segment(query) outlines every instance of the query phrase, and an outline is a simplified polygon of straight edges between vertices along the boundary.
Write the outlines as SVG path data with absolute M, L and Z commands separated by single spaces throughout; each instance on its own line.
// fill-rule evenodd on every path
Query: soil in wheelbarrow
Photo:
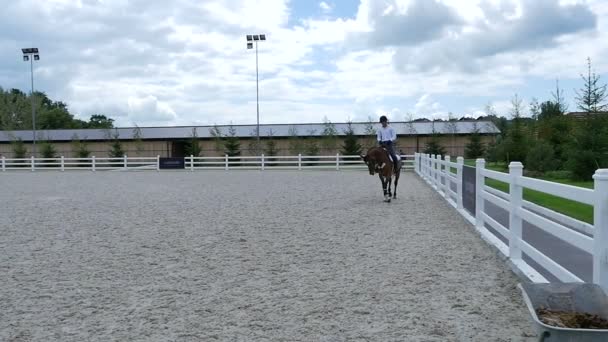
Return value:
M 562 328 L 581 329 L 608 329 L 608 320 L 602 318 L 596 315 L 592 315 L 587 313 L 582 313 L 550 310 L 545 308 L 540 308 L 536 310 L 537 315 L 542 322 L 548 325 Z

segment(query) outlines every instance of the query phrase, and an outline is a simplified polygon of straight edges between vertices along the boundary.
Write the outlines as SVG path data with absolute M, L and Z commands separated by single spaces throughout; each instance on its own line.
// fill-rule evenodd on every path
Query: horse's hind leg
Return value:
M 394 190 L 393 199 L 396 199 L 397 197 L 397 189 L 399 178 L 399 174 L 400 173 L 396 174 L 395 179 Z

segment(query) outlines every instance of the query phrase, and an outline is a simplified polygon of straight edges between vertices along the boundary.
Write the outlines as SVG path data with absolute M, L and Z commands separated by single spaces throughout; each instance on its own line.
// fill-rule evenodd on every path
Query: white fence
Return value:
M 438 156 L 415 154 L 415 171 L 451 203 L 471 222 L 486 241 L 494 245 L 534 282 L 548 282 L 544 277 L 522 260 L 522 253 L 524 253 L 562 282 L 583 282 L 581 279 L 522 239 L 522 224 L 524 220 L 575 247 L 592 255 L 593 259 L 593 282 L 600 285 L 608 292 L 608 169 L 598 169 L 594 176 L 594 190 L 540 180 L 523 176 L 523 164 L 513 161 L 509 166 L 509 174 L 489 170 L 485 168 L 485 162 L 482 158 L 476 161 L 476 179 L 475 214 L 471 216 L 462 206 L 463 160 L 460 156 L 457 163 L 451 162 L 449 156 L 443 160 Z M 523 200 L 523 187 L 593 206 L 594 215 L 593 226 L 529 202 Z M 485 200 L 509 212 L 509 227 L 503 226 L 487 214 L 484 207 Z M 497 180 L 509 184 L 509 194 L 498 191 L 485 185 L 485 178 Z M 508 244 L 504 243 L 485 228 L 486 223 L 507 240 Z M 451 183 L 457 184 L 457 192 L 452 191 Z M 451 169 L 457 170 L 455 175 Z
M 184 168 L 191 171 L 200 170 L 234 170 L 238 169 L 249 170 L 266 170 L 270 169 L 297 170 L 315 169 L 320 170 L 339 170 L 356 169 L 360 170 L 367 169 L 360 156 L 350 156 L 337 154 L 330 156 L 307 156 L 302 154 L 295 156 L 248 156 L 198 157 L 190 156 L 184 158 Z M 49 170 L 63 171 L 70 170 L 88 170 L 92 171 L 109 170 L 161 170 L 161 157 L 128 157 L 126 155 L 120 158 L 96 158 L 95 156 L 88 158 L 37 158 L 32 157 L 19 159 L 0 157 L 1 171 L 30 170 L 30 171 Z M 402 155 L 404 169 L 413 169 L 414 155 Z

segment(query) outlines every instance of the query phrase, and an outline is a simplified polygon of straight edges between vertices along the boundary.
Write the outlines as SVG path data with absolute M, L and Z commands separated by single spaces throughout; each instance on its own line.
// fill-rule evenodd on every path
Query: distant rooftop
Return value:
M 500 134 L 499 130 L 491 121 L 453 121 L 449 122 L 391 122 L 390 125 L 395 128 L 399 136 L 431 135 L 434 131 L 439 134 L 448 134 L 465 135 L 470 134 L 477 128 L 481 134 Z M 81 140 L 106 140 L 117 132 L 120 140 L 133 140 L 136 127 L 124 127 L 111 129 L 72 129 L 50 130 L 37 130 L 37 136 L 39 140 L 60 141 L 71 141 L 76 136 Z M 165 140 L 190 138 L 194 129 L 196 129 L 197 136 L 202 139 L 212 138 L 211 131 L 214 127 L 218 128 L 223 135 L 227 134 L 230 126 L 225 125 L 219 126 L 191 126 L 169 127 L 139 127 L 140 135 L 143 140 Z M 260 125 L 260 136 L 287 137 L 292 136 L 295 131 L 297 136 L 321 136 L 325 126 L 321 123 L 313 123 L 311 124 L 278 124 Z M 20 131 L 0 131 L 0 142 L 9 142 L 19 138 L 25 141 L 32 141 L 32 130 L 22 130 Z M 237 137 L 244 138 L 255 137 L 256 125 L 233 125 Z M 363 136 L 367 135 L 366 130 L 368 123 L 352 123 L 352 127 L 356 135 Z M 338 135 L 344 135 L 348 123 L 334 123 Z M 376 123 L 372 125 L 375 131 L 381 125 Z

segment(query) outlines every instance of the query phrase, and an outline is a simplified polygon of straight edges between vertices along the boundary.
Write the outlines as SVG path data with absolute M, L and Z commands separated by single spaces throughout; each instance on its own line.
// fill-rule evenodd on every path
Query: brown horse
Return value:
M 384 202 L 391 202 L 391 197 L 396 200 L 397 196 L 397 187 L 401 169 L 401 161 L 399 160 L 394 164 L 390 159 L 388 151 L 380 147 L 373 147 L 368 150 L 366 155 L 360 155 L 368 167 L 370 175 L 373 175 L 377 172 L 381 181 L 385 199 Z M 394 176 L 394 193 L 391 192 L 391 184 L 393 174 Z

